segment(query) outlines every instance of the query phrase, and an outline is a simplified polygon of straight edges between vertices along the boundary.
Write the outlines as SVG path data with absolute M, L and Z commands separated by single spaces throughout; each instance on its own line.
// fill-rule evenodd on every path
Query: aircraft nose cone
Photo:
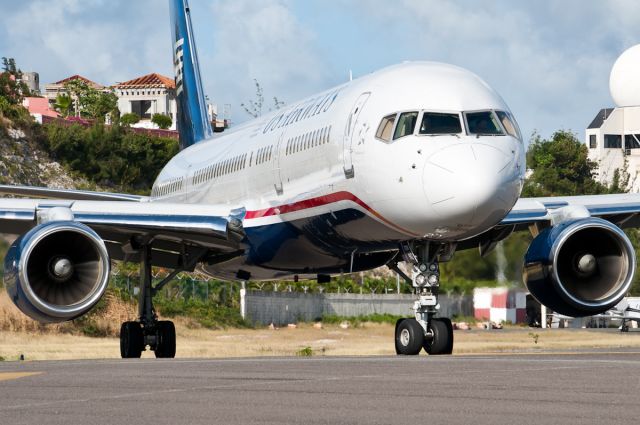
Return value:
M 462 231 L 476 228 L 485 224 L 492 225 L 499 221 L 510 210 L 518 195 L 518 189 L 515 183 L 513 168 L 514 158 L 496 147 L 479 143 L 451 145 L 429 156 L 425 165 L 423 187 L 427 201 L 445 224 L 443 230 Z

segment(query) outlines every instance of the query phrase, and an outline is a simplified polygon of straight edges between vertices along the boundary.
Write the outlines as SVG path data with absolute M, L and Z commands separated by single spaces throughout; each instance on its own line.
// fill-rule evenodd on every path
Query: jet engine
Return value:
M 10 247 L 4 262 L 4 283 L 12 300 L 21 311 L 32 318 L 41 322 L 60 322 L 76 318 L 88 312 L 98 301 L 104 293 L 107 287 L 110 269 L 110 260 L 103 240 L 91 229 L 83 224 L 71 221 L 53 221 L 36 226 L 16 240 Z
M 603 313 L 617 304 L 629 290 L 635 270 L 636 264 L 635 252 L 630 241 L 620 228 L 607 221 L 597 218 L 584 218 L 561 223 L 545 229 L 533 240 L 526 253 L 523 271 L 523 279 L 531 294 L 540 302 L 559 314 L 575 317 L 580 317 Z

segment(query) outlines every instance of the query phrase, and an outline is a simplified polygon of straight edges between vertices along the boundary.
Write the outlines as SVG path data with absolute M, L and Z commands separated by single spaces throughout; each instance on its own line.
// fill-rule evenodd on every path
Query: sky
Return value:
M 205 92 L 222 112 L 226 104 L 233 124 L 250 119 L 240 105 L 255 98 L 254 78 L 260 82 L 265 94 L 265 111 L 273 106 L 273 97 L 288 103 L 347 81 L 351 70 L 355 78 L 406 60 L 427 60 L 451 63 L 471 70 L 491 85 L 506 100 L 527 138 L 535 131 L 545 138 L 560 129 L 573 131 L 584 140 L 584 130 L 600 108 L 614 106 L 609 91 L 609 73 L 617 57 L 628 48 L 640 42 L 640 0 L 491 0 L 190 0 L 190 4 Z M 39 72 L 42 86 L 78 73 L 106 86 L 154 72 L 172 76 L 172 55 L 167 0 L 0 0 L 0 56 L 14 57 L 21 70 Z

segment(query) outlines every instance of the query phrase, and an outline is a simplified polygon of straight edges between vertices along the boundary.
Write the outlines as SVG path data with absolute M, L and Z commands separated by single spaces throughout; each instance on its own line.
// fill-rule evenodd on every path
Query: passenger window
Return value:
M 462 132 L 462 130 L 459 115 L 454 113 L 446 113 L 424 112 L 419 130 L 419 134 L 429 134 L 433 135 L 440 134 L 458 134 Z
M 400 114 L 396 128 L 393 138 L 395 140 L 402 137 L 413 134 L 417 120 L 418 112 L 408 112 Z
M 504 133 L 494 114 L 490 111 L 466 113 L 466 118 L 469 131 L 470 134 L 485 135 L 504 135 Z
M 514 120 L 513 121 L 510 115 L 503 111 L 496 111 L 502 125 L 508 134 L 519 139 L 520 137 L 517 127 Z
M 391 135 L 394 124 L 396 118 L 396 114 L 392 114 L 383 118 L 378 128 L 376 133 L 376 137 L 388 142 L 391 140 Z

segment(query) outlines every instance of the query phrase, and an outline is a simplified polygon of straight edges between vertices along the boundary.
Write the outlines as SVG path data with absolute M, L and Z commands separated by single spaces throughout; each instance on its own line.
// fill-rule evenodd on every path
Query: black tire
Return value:
M 399 355 L 418 355 L 422 349 L 424 338 L 424 331 L 421 325 L 413 317 L 408 319 L 401 319 L 396 322 L 395 339 L 395 343 L 396 353 Z
M 176 351 L 176 335 L 174 323 L 170 321 L 159 321 L 157 324 L 157 330 L 158 342 L 154 351 L 156 358 L 174 358 Z
M 433 334 L 433 338 L 424 338 L 424 348 L 427 353 L 431 355 L 447 355 L 452 354 L 454 339 L 452 323 L 450 319 L 446 318 L 435 318 L 430 321 L 430 329 Z
M 130 322 L 125 322 L 121 325 L 120 336 L 120 349 L 122 358 L 140 358 L 144 347 L 144 338 L 140 322 L 128 321 Z

